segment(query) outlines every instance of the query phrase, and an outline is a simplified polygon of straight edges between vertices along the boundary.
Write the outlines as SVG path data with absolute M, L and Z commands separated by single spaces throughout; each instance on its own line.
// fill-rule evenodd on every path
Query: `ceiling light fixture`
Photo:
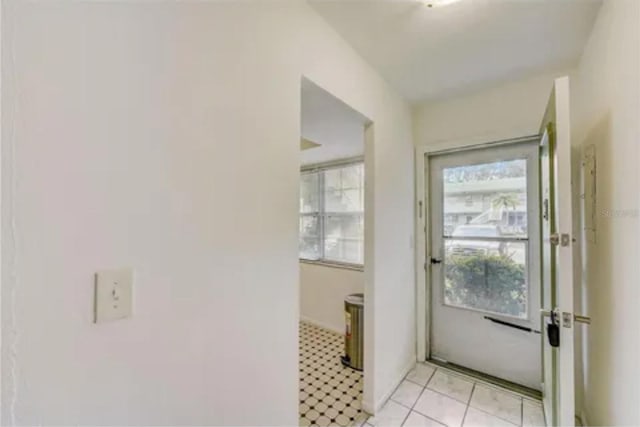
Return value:
M 426 6 L 431 8 L 434 7 L 439 7 L 449 5 L 459 1 L 460 0 L 422 0 Z

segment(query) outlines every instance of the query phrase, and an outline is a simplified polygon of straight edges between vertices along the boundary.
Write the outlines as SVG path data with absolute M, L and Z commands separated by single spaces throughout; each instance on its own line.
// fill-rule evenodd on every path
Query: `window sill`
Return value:
M 312 260 L 300 259 L 298 260 L 302 263 L 321 266 L 332 268 L 343 269 L 364 272 L 364 265 L 354 264 L 343 263 L 337 262 L 325 261 L 317 260 L 319 261 Z

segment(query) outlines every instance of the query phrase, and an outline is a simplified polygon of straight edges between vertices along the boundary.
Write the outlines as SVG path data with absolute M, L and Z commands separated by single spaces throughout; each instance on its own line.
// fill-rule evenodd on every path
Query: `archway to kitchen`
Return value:
M 364 340 L 365 258 L 365 211 L 367 190 L 365 147 L 368 142 L 372 143 L 373 125 L 369 119 L 308 79 L 303 78 L 301 85 L 301 127 L 300 144 L 301 152 L 299 236 L 300 282 L 299 414 L 300 425 L 350 425 L 363 417 L 362 396 L 366 374 L 364 357 L 367 347 Z

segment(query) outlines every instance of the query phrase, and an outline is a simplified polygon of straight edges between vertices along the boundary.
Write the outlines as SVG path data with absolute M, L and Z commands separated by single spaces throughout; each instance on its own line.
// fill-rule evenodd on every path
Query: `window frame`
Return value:
M 320 255 L 318 259 L 310 259 L 301 257 L 299 251 L 299 261 L 306 264 L 312 264 L 359 271 L 364 271 L 364 264 L 339 261 L 325 258 L 325 222 L 328 215 L 335 215 L 335 212 L 327 213 L 325 207 L 325 177 L 324 172 L 328 170 L 344 168 L 356 165 L 361 165 L 364 169 L 364 159 L 361 157 L 357 157 L 335 161 L 303 166 L 300 171 L 300 175 L 314 173 L 318 173 L 317 185 L 318 203 L 318 209 L 317 213 L 310 213 L 298 212 L 298 218 L 305 216 L 310 216 L 317 215 L 318 219 L 319 241 L 319 249 Z M 353 213 L 347 212 L 337 214 L 347 216 L 362 215 L 364 221 L 365 210 L 363 200 L 363 207 L 362 212 Z M 362 191 L 364 191 L 366 177 L 364 177 L 362 184 Z M 362 241 L 364 245 L 364 229 Z

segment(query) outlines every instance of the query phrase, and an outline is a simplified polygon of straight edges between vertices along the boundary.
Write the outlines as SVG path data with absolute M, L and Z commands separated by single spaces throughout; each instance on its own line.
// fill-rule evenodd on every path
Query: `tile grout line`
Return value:
M 470 406 L 469 407 L 475 410 L 483 413 L 498 419 L 502 421 L 506 422 L 511 425 L 516 427 L 520 427 L 516 424 L 511 421 L 494 414 L 493 414 L 482 409 Z
M 466 404 L 465 402 L 446 394 L 437 390 L 432 389 L 427 387 L 425 387 L 425 389 L 435 393 L 442 396 L 446 397 L 455 401 L 459 403 Z M 475 385 L 474 386 L 475 388 Z
M 425 385 L 424 386 L 420 385 L 421 389 L 421 390 L 418 396 L 413 404 L 410 409 L 410 413 L 413 412 L 416 405 L 423 393 L 431 379 L 435 373 L 436 369 L 435 368 L 425 383 Z
M 515 426 L 518 425 L 512 422 L 512 421 L 495 414 L 493 414 L 483 409 L 474 406 L 472 407 L 474 410 L 478 410 L 484 413 L 499 419 L 507 422 Z M 521 415 L 521 422 L 523 419 L 523 397 L 515 395 L 511 397 L 520 399 Z M 468 406 L 470 406 L 471 399 L 475 390 L 476 385 L 486 386 L 481 382 L 474 382 L 474 385 L 471 396 L 469 400 Z M 509 393 L 499 389 L 494 389 L 505 394 Z M 519 425 L 522 426 L 523 422 Z
M 398 390 L 402 384 L 406 379 L 406 375 L 396 387 L 391 394 L 380 410 L 381 411 L 385 408 L 387 404 L 391 401 L 405 408 L 407 408 L 408 407 L 399 402 L 394 399 L 393 398 L 393 397 Z M 405 423 L 403 422 L 406 421 L 406 416 L 401 425 Z M 366 424 L 370 424 L 368 422 L 368 418 Z M 373 417 L 375 420 L 375 415 Z
M 474 381 L 470 395 L 466 403 L 460 400 L 443 393 L 436 390 L 430 389 L 425 386 L 423 391 L 428 390 L 434 393 L 448 398 L 456 402 L 461 403 L 466 405 L 465 411 L 465 415 L 463 421 L 466 416 L 469 407 L 470 407 L 483 413 L 494 417 L 506 422 L 514 426 L 518 426 L 511 421 L 499 416 L 491 413 L 483 409 L 477 408 L 474 405 L 473 408 L 470 404 L 476 385 L 481 385 L 481 386 L 485 385 Z M 426 417 L 430 419 L 434 419 L 429 416 L 419 411 L 411 409 L 421 415 Z M 433 420 L 437 422 L 439 421 Z
M 404 418 L 401 424 L 400 423 L 400 427 L 404 426 L 404 425 L 406 422 L 412 411 L 410 408 L 407 414 Z
M 437 367 L 432 374 L 423 389 L 423 390 L 428 390 L 454 400 L 458 402 L 463 403 L 457 399 L 451 397 L 445 394 L 429 388 L 427 387 L 436 373 L 442 367 Z M 414 411 L 424 416 L 429 419 L 434 421 L 444 426 L 444 424 L 424 414 L 422 414 L 418 411 Z M 472 389 L 469 398 L 469 402 L 473 393 L 473 389 L 475 388 L 475 382 L 473 382 Z M 447 376 L 447 371 L 445 368 L 442 372 Z M 465 416 L 466 414 L 466 408 L 465 410 Z M 415 403 L 414 406 L 415 408 Z M 468 403 L 467 406 L 468 408 Z
M 435 366 L 421 362 L 419 362 L 415 365 L 422 365 L 427 366 L 433 368 L 433 372 L 429 375 L 429 377 L 425 383 L 424 385 L 418 383 L 407 378 L 408 374 L 406 375 L 404 379 L 412 383 L 420 386 L 424 388 L 426 388 L 427 385 L 435 374 L 435 372 L 440 368 Z
M 541 403 L 541 400 L 526 394 L 513 390 L 507 388 L 497 384 L 488 381 L 482 378 L 478 378 L 465 373 L 454 370 L 453 369 L 438 365 L 425 361 L 426 362 L 419 362 L 435 368 L 441 369 L 451 375 L 459 377 L 471 382 L 475 382 L 481 385 L 501 391 L 505 393 L 513 394 L 515 396 L 532 401 L 537 403 Z
M 507 419 L 495 414 L 491 413 L 486 410 L 472 406 L 469 403 L 469 407 L 473 408 L 473 409 L 484 413 L 488 415 L 492 416 L 508 423 L 514 426 L 518 426 L 518 425 Z
M 413 410 L 417 402 L 422 394 L 426 388 L 426 386 L 429 382 L 435 373 L 435 368 L 433 372 L 432 372 L 424 385 L 414 382 L 407 378 L 408 374 L 403 379 L 398 386 L 394 390 L 389 399 L 390 400 L 408 409 Z M 422 388 L 416 400 L 412 405 L 413 406 L 408 406 L 394 399 L 393 396 L 400 387 L 405 381 L 418 386 Z
M 473 409 L 506 422 L 514 426 L 518 426 L 511 421 L 495 414 L 471 405 L 471 401 L 476 390 L 476 386 L 482 386 L 519 400 L 520 418 L 520 427 L 524 425 L 524 399 L 526 398 L 536 404 L 536 400 L 522 396 L 518 393 L 513 392 L 492 384 L 488 384 L 483 381 L 476 380 L 464 375 L 460 375 L 445 368 L 425 363 L 419 363 L 433 368 L 433 370 L 423 385 L 407 378 L 408 374 L 403 379 L 400 383 L 394 390 L 389 400 L 404 408 L 409 409 L 408 413 L 404 417 L 401 425 L 404 425 L 409 417 L 413 412 L 432 421 L 442 425 L 442 423 L 423 413 L 415 409 L 418 402 L 426 390 L 460 403 L 465 405 L 465 411 L 462 421 L 462 426 L 466 420 L 469 408 Z M 445 375 L 454 377 L 472 384 L 471 392 L 465 402 L 456 398 L 434 389 L 428 387 L 438 371 Z M 420 387 L 420 392 L 410 407 L 409 406 L 393 398 L 393 396 L 405 381 L 414 385 Z M 369 417 L 364 423 L 369 426 Z
M 465 410 L 465 412 L 462 419 L 460 427 L 464 426 L 464 422 L 465 424 L 467 414 L 470 407 L 470 403 L 474 393 L 476 385 L 476 382 L 474 382 L 472 388 Z
M 462 418 L 466 417 L 466 413 L 469 406 L 472 395 L 475 388 L 476 382 L 474 381 L 467 381 L 472 383 L 472 389 L 466 404 L 465 402 L 433 389 L 428 388 L 428 386 L 438 370 L 442 367 L 433 367 L 435 368 L 426 384 L 423 388 L 421 395 L 426 390 L 445 397 L 455 401 L 466 405 L 465 409 L 465 416 Z M 444 425 L 440 421 L 436 420 L 429 416 L 419 411 L 414 409 L 414 408 L 417 403 L 417 399 L 411 410 L 421 415 L 442 425 Z M 446 376 L 448 370 L 443 369 L 443 372 Z
M 420 384 L 416 384 L 409 380 L 406 380 L 421 387 L 421 391 L 416 400 L 415 400 L 401 426 L 402 427 L 410 415 L 414 412 L 422 416 L 439 424 L 444 426 L 445 425 L 436 420 L 426 415 L 425 415 L 414 409 L 425 390 L 427 390 L 427 386 L 435 375 L 438 368 L 434 368 L 432 373 L 431 373 L 424 386 Z

